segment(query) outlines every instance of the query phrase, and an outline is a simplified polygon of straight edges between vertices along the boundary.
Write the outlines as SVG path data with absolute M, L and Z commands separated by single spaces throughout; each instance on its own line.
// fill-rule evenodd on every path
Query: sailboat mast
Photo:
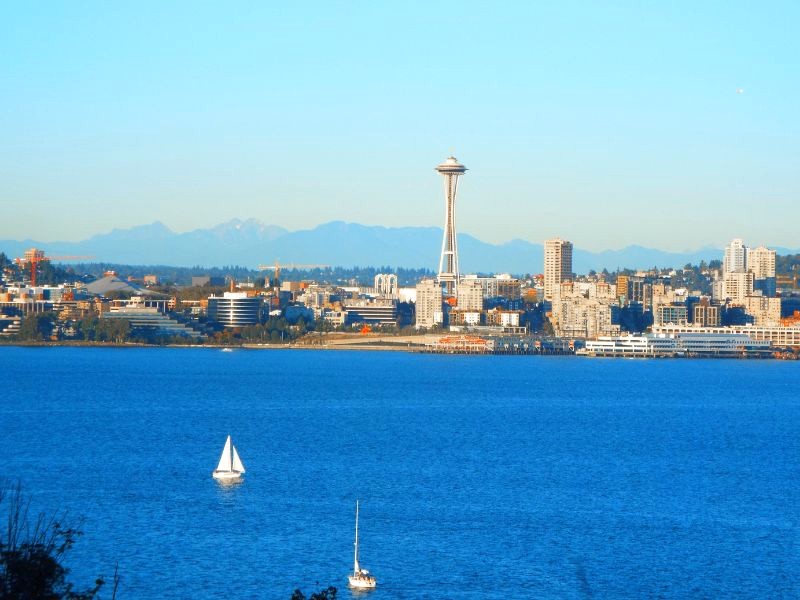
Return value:
M 357 573 L 359 571 L 358 560 L 358 526 L 359 506 L 358 499 L 357 501 L 356 519 L 355 530 L 355 542 L 354 547 L 355 545 L 354 556 L 354 573 Z

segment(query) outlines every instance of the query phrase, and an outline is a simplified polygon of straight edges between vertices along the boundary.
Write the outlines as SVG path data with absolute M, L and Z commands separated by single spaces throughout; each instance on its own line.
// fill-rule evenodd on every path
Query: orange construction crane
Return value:
M 46 256 L 44 251 L 36 248 L 31 248 L 25 252 L 23 257 L 14 260 L 20 268 L 25 268 L 26 266 L 30 268 L 30 273 L 31 287 L 36 287 L 37 272 L 39 264 L 43 262 L 70 260 L 86 260 L 96 258 L 93 256 Z

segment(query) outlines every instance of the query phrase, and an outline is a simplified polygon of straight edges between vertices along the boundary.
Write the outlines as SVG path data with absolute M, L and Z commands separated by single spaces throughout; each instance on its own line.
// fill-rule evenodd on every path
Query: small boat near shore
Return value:
M 357 500 L 356 507 L 355 538 L 354 566 L 353 573 L 348 576 L 348 582 L 350 587 L 356 589 L 372 589 L 376 588 L 376 578 L 370 574 L 368 570 L 361 568 L 359 564 L 358 530 L 359 504 Z
M 245 473 L 245 469 L 236 448 L 233 444 L 230 435 L 228 435 L 217 467 L 212 473 L 212 477 L 221 482 L 235 482 L 241 480 L 241 476 Z

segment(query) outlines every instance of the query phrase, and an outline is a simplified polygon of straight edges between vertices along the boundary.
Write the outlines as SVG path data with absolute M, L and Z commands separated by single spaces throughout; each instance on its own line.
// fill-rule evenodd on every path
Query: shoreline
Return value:
M 569 356 L 574 358 L 609 359 L 663 360 L 668 359 L 715 359 L 796 361 L 800 358 L 776 351 L 778 355 L 762 356 L 629 356 L 590 356 L 574 354 L 480 352 L 434 352 L 427 350 L 424 343 L 372 341 L 357 342 L 352 340 L 340 340 L 336 343 L 292 344 L 244 344 L 234 345 L 212 344 L 167 344 L 161 345 L 136 342 L 61 341 L 19 342 L 0 342 L 0 350 L 4 347 L 37 348 L 113 348 L 117 349 L 136 348 L 186 349 L 229 350 L 271 350 L 276 351 L 313 350 L 388 352 L 405 352 L 411 354 L 458 355 L 471 356 Z

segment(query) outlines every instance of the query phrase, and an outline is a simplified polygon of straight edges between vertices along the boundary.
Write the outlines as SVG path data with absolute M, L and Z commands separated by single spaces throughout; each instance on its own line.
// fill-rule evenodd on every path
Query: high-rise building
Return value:
M 546 240 L 544 244 L 544 296 L 545 300 L 552 301 L 560 286 L 563 281 L 572 279 L 572 256 L 573 246 L 571 242 L 563 240 L 559 238 Z
M 726 273 L 724 276 L 721 292 L 718 299 L 722 300 L 727 299 L 737 302 L 743 301 L 748 296 L 753 295 L 754 287 L 754 278 L 752 272 L 745 272 L 738 271 Z
M 460 311 L 479 311 L 483 309 L 483 287 L 480 282 L 474 279 L 465 279 L 460 281 L 457 287 L 457 306 Z
M 755 279 L 763 279 L 775 276 L 776 251 L 762 246 L 755 248 L 748 248 L 746 262 L 747 270 L 753 272 Z
M 438 281 L 448 295 L 454 295 L 459 279 L 459 271 L 456 228 L 455 221 L 455 208 L 457 191 L 459 179 L 467 170 L 465 166 L 459 163 L 455 157 L 451 156 L 444 162 L 437 166 L 435 170 L 443 176 L 445 199 L 445 221 L 441 254 L 439 268 Z
M 775 262 L 776 264 L 776 251 L 762 246 L 752 249 L 748 249 L 747 256 L 747 267 L 748 271 L 752 272 L 754 277 L 754 289 L 759 291 L 765 296 L 774 297 L 777 291 Z
M 732 240 L 730 244 L 726 247 L 724 252 L 723 273 L 733 273 L 744 272 L 747 268 L 747 249 L 742 239 L 737 238 Z
M 429 279 L 418 283 L 416 287 L 416 328 L 429 328 L 443 323 L 444 312 L 443 311 L 443 299 L 442 288 L 436 281 Z
M 748 248 L 741 239 L 733 239 L 725 249 L 722 280 L 718 285 L 717 295 L 721 298 L 729 298 L 735 301 L 741 301 L 747 296 L 752 295 L 754 291 L 768 297 L 774 297 L 776 293 L 775 262 L 776 258 L 776 252 L 763 246 L 756 248 Z
M 616 294 L 617 298 L 628 299 L 629 297 L 629 276 L 625 275 L 618 275 L 616 282 Z

